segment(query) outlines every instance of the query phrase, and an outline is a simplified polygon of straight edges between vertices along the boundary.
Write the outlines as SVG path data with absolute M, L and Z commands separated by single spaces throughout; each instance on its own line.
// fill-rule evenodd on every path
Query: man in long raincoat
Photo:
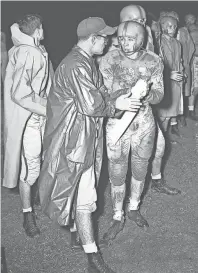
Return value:
M 191 87 L 192 83 L 191 70 L 192 58 L 195 51 L 195 46 L 192 38 L 187 27 L 188 26 L 184 26 L 178 29 L 177 38 L 181 44 L 182 46 L 182 57 L 184 69 L 186 76 L 184 83 L 184 91 L 183 89 L 184 97 L 184 115 L 180 117 L 181 123 L 184 126 L 186 126 L 186 121 L 185 117 L 186 117 L 188 112 L 186 108 L 188 107 L 188 102 L 189 98 L 191 95 Z M 189 115 L 190 117 L 192 116 L 190 115 Z
M 103 117 L 108 116 L 114 117 L 117 113 L 116 109 L 132 111 L 137 111 L 141 104 L 138 100 L 134 102 L 130 97 L 130 89 L 118 90 L 114 97 L 110 97 L 105 86 L 103 85 L 102 76 L 96 67 L 93 55 L 99 55 L 103 53 L 107 40 L 107 36 L 114 33 L 115 29 L 107 26 L 102 18 L 94 17 L 90 17 L 80 22 L 77 29 L 77 33 L 79 40 L 77 44 L 63 60 L 57 68 L 50 93 L 48 98 L 47 109 L 47 120 L 46 129 L 44 137 L 44 160 L 39 181 L 39 188 L 42 210 L 52 219 L 56 221 L 63 226 L 72 226 L 75 221 L 82 244 L 84 250 L 88 257 L 88 266 L 89 272 L 109 273 L 113 271 L 105 264 L 100 255 L 95 242 L 91 216 L 95 210 L 97 197 L 96 190 L 96 185 L 99 178 L 102 160 L 103 144 Z
M 31 195 L 31 190 L 39 175 L 41 162 L 42 140 L 42 136 L 44 131 L 46 110 L 47 96 L 49 92 L 51 84 L 51 77 L 49 71 L 49 66 L 48 55 L 44 47 L 39 44 L 43 38 L 42 19 L 37 15 L 26 15 L 18 22 L 11 26 L 12 40 L 14 45 L 9 52 L 9 60 L 6 71 L 4 90 L 4 108 L 5 136 L 4 140 L 5 144 L 5 150 L 4 171 L 3 186 L 11 189 L 16 187 L 19 180 L 19 190 L 22 203 L 24 220 L 23 226 L 27 235 L 33 237 L 40 233 L 39 229 L 36 225 L 35 215 L 32 210 Z
M 184 75 L 182 60 L 181 44 L 175 37 L 178 24 L 179 18 L 176 12 L 167 12 L 163 11 L 165 12 L 161 12 L 159 21 L 162 29 L 162 34 L 160 40 L 159 51 L 164 63 L 164 98 L 157 107 L 159 116 L 163 128 L 166 132 L 170 121 L 171 128 L 171 132 L 170 136 L 172 141 L 174 141 L 173 135 L 180 136 L 177 122 L 177 118 L 179 115 L 183 115 L 183 83 L 185 78 Z

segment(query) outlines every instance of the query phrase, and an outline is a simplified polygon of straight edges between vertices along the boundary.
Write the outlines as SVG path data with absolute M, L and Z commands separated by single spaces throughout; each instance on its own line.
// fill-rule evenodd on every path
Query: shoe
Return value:
M 172 134 L 180 138 L 181 138 L 181 135 L 179 131 L 178 126 L 176 123 L 175 125 L 171 125 L 171 134 Z
M 180 123 L 182 127 L 186 127 L 187 125 L 186 119 L 185 116 L 180 116 L 180 120 L 179 118 L 180 122 Z
M 194 121 L 198 121 L 198 116 L 196 116 L 196 114 L 194 110 L 192 111 L 193 110 L 189 110 L 188 114 L 188 118 Z
M 26 235 L 32 238 L 35 237 L 35 236 L 40 234 L 40 230 L 39 229 L 36 225 L 36 223 L 35 214 L 32 212 L 24 212 L 26 213 L 22 213 L 24 214 L 24 218 L 23 227 L 25 229 Z
M 98 252 L 96 253 L 91 253 L 87 254 L 88 258 L 88 272 L 91 273 L 116 273 L 111 269 L 110 269 L 104 261 L 100 253 Z
M 123 216 L 121 221 L 115 220 L 113 220 L 112 224 L 108 230 L 103 236 L 103 238 L 102 242 L 107 243 L 105 244 L 110 244 L 112 240 L 114 240 L 120 231 L 121 232 L 123 230 L 125 223 L 124 218 Z
M 145 218 L 141 215 L 139 210 L 131 210 L 127 212 L 128 218 L 132 221 L 134 221 L 137 225 L 138 226 L 142 228 L 147 227 L 149 227 L 149 225 Z
M 151 189 L 159 193 L 163 193 L 169 195 L 174 195 L 181 194 L 181 191 L 178 189 L 171 187 L 167 185 L 165 180 L 161 178 L 162 179 L 152 179 L 152 182 Z

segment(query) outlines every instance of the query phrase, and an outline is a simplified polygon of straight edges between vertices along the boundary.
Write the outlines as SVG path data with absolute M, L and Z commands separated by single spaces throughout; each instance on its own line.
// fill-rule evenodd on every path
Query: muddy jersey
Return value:
M 159 103 L 162 99 L 164 94 L 163 75 L 163 64 L 161 58 L 154 53 L 149 51 L 142 50 L 140 57 L 134 60 L 128 58 L 124 54 L 120 49 L 116 49 L 107 53 L 101 60 L 100 65 L 100 70 L 103 76 L 104 84 L 108 89 L 109 93 L 113 93 L 117 90 L 125 88 L 129 88 L 129 92 L 139 79 L 143 79 L 149 81 L 151 85 L 149 93 L 144 101 L 144 107 L 140 109 L 136 117 L 135 116 L 135 121 L 140 124 L 149 122 L 149 120 L 153 120 L 153 116 L 152 111 L 150 104 L 155 104 Z M 108 124 L 114 125 L 118 121 L 114 118 L 108 119 Z

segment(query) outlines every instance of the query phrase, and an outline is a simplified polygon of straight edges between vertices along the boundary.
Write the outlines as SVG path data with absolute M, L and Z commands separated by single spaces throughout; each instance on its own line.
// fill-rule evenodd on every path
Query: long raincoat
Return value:
M 76 45 L 60 64 L 55 73 L 52 88 L 48 97 L 47 108 L 47 120 L 43 146 L 44 160 L 39 180 L 39 187 L 40 199 L 43 212 L 49 216 L 53 221 L 57 221 L 61 225 L 70 225 L 75 217 L 76 199 L 79 181 L 83 172 L 87 170 L 90 166 L 95 165 L 96 178 L 98 182 L 101 168 L 103 148 L 103 117 L 108 116 L 112 117 L 116 114 L 115 107 L 115 98 L 110 98 L 107 91 L 102 82 L 102 77 L 96 66 L 93 58 Z M 120 95 L 125 90 L 121 90 L 116 94 Z

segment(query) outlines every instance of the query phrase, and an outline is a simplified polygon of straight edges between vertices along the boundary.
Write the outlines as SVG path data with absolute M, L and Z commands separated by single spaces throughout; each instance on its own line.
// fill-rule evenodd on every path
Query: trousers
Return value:
M 32 114 L 29 120 L 28 121 L 24 132 L 22 146 L 21 161 L 21 165 L 20 180 L 25 183 L 27 183 L 31 186 L 35 183 L 39 175 L 40 171 L 41 162 L 42 150 L 42 143 L 45 126 L 45 121 L 46 121 L 45 117 L 40 116 L 36 114 Z

